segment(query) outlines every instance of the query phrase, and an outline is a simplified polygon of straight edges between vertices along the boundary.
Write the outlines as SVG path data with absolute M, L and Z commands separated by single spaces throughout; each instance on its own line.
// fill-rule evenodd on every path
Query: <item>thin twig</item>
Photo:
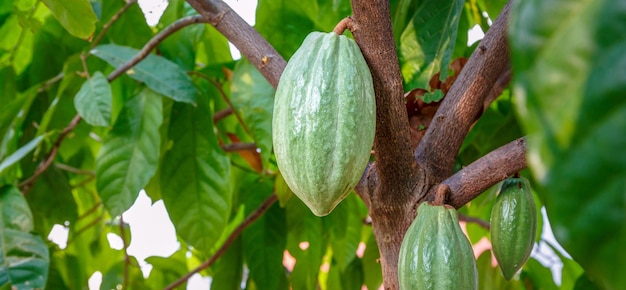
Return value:
M 96 175 L 92 175 L 94 176 L 90 176 L 87 178 L 74 185 L 70 186 L 73 188 L 79 188 L 92 181 L 96 179 Z
M 103 37 L 111 26 L 119 19 L 121 15 L 127 11 L 131 6 L 137 2 L 137 0 L 126 0 L 126 4 L 116 12 L 106 24 L 105 24 L 100 32 L 91 44 L 89 50 L 93 49 L 102 39 Z
M 486 230 L 490 230 L 490 223 L 481 219 L 475 217 L 471 217 L 460 213 L 458 213 L 458 217 L 460 221 L 464 221 L 464 222 L 477 224 L 477 225 L 486 229 Z
M 227 144 L 221 145 L 221 148 L 226 152 L 246 151 L 247 150 L 256 150 L 258 146 L 254 143 L 230 143 L 232 144 Z
M 130 261 L 130 257 L 127 250 L 128 248 L 128 242 L 126 238 L 125 230 L 126 228 L 126 224 L 125 224 L 122 216 L 120 216 L 120 220 L 119 224 L 120 230 L 120 236 L 122 240 L 123 244 L 124 260 L 124 269 L 123 276 L 122 289 L 127 289 L 129 274 L 129 267 L 131 263 Z
M 230 115 L 234 112 L 232 108 L 233 107 L 229 107 L 225 109 L 217 112 L 213 115 L 213 122 L 216 123 Z
M 54 77 L 46 81 L 41 85 L 37 91 L 38 93 L 42 93 L 43 92 L 48 88 L 57 82 L 62 80 L 64 76 L 64 74 L 65 73 L 61 72 Z
M 223 91 L 222 85 L 218 82 L 212 79 L 206 75 L 199 72 L 191 72 L 188 74 L 193 75 L 194 75 L 206 80 L 211 84 L 219 91 L 220 95 L 222 98 L 227 104 L 232 111 L 232 112 L 238 120 L 245 132 L 249 135 L 251 135 L 249 130 L 242 118 L 241 116 L 235 108 L 232 102 L 228 97 L 224 90 Z
M 89 55 L 90 54 L 85 53 L 81 53 L 80 56 L 81 63 L 83 67 L 83 72 L 78 74 L 82 77 L 89 79 L 91 78 L 89 72 L 86 60 Z
M 92 206 L 92 207 L 79 216 L 78 215 L 77 220 L 83 219 L 84 218 L 97 210 L 102 204 L 102 202 L 100 201 L 96 203 Z
M 191 16 L 185 17 L 174 22 L 150 39 L 134 57 L 122 65 L 118 67 L 108 75 L 107 80 L 110 82 L 117 78 L 149 55 L 151 51 L 167 37 L 177 31 L 187 26 L 194 24 L 207 22 L 208 21 L 199 15 L 195 15 Z
M 76 174 L 85 175 L 95 176 L 95 172 L 91 170 L 85 170 L 78 168 L 72 167 L 68 165 L 60 163 L 55 163 L 55 167 L 59 168 L 59 169 L 74 173 Z
M 43 163 L 38 166 L 33 175 L 23 182 L 18 185 L 22 190 L 23 195 L 27 194 L 34 184 L 39 176 L 44 173 L 47 169 L 52 163 L 58 152 L 61 143 L 70 132 L 78 125 L 81 120 L 81 116 L 76 115 L 71 121 L 68 126 L 64 128 L 57 139 L 54 143 L 51 150 L 46 157 Z
M 273 203 L 277 201 L 277 194 L 272 194 L 264 201 L 251 213 L 237 226 L 218 250 L 206 261 L 196 268 L 186 274 L 185 275 L 169 285 L 165 288 L 166 290 L 173 289 L 185 283 L 191 276 L 200 271 L 209 267 L 217 261 L 217 259 L 223 255 L 229 247 L 243 231 L 247 227 L 259 218 L 268 210 Z
M 101 222 L 104 216 L 105 215 L 101 214 L 89 223 L 80 229 L 76 231 L 74 235 L 73 234 L 72 239 L 68 239 L 67 244 L 68 245 L 69 245 L 80 235 L 84 232 L 86 231 L 100 222 Z

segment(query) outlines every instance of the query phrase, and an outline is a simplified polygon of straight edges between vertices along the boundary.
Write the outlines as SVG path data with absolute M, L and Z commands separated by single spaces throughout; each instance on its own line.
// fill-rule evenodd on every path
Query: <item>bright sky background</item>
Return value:
M 124 221 L 130 225 L 132 239 L 128 249 L 129 254 L 136 257 L 139 262 L 146 278 L 152 267 L 143 260 L 148 257 L 155 256 L 168 257 L 179 249 L 179 244 L 176 239 L 175 230 L 164 207 L 163 202 L 159 201 L 152 205 L 149 197 L 142 191 L 135 203 L 123 216 Z M 167 0 L 139 0 L 138 2 L 145 14 L 149 25 L 155 25 L 167 6 Z M 257 0 L 223 0 L 230 6 L 252 26 L 255 22 L 255 11 L 257 4 Z M 560 270 L 562 265 L 554 263 L 556 259 L 542 260 L 542 256 L 550 258 L 555 256 L 547 245 L 540 244 L 535 248 L 535 252 L 541 252 L 541 255 L 535 257 L 546 264 L 550 263 L 556 280 L 560 283 Z M 67 238 L 67 228 L 56 224 L 48 238 L 64 248 Z M 210 289 L 210 278 L 203 278 L 196 274 L 189 280 L 187 289 Z M 480 28 L 476 26 L 469 31 L 468 46 L 483 38 L 484 34 Z M 102 273 L 95 273 L 89 281 L 89 289 L 99 289 L 102 277 Z M 122 241 L 120 237 L 114 234 L 109 234 L 108 239 L 112 247 L 118 249 L 122 249 Z M 544 240 L 555 241 L 551 232 L 544 211 Z M 231 44 L 231 52 L 234 58 L 240 58 L 239 51 Z

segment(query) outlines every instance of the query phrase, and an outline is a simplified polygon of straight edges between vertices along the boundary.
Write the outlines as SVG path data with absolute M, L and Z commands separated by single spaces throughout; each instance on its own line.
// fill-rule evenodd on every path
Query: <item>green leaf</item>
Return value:
M 8 285 L 13 289 L 24 289 L 43 288 L 46 283 L 49 264 L 48 249 L 40 237 L 29 233 L 33 230 L 32 214 L 25 199 L 17 188 L 10 186 L 5 186 L 0 188 L 0 287 L 5 287 Z
M 23 18 L 18 14 L 10 14 L 4 23 L 0 23 L 0 35 L 3 35 L 0 39 L 0 63 L 4 64 L 9 63 L 14 68 L 16 73 L 21 74 L 31 61 L 33 54 L 33 33 L 29 29 L 24 27 Z
M 341 279 L 342 285 L 344 290 L 361 290 L 364 282 L 364 276 L 362 268 L 362 264 L 360 259 L 354 259 L 346 268 L 345 270 L 341 271 Z
M 275 90 L 263 76 L 248 60 L 242 60 L 236 66 L 233 74 L 231 86 L 231 98 L 233 105 L 242 117 L 243 121 L 253 137 L 260 152 L 263 164 L 267 164 L 269 157 L 270 159 L 272 148 L 272 116 Z
M 23 95 L 18 95 L 18 92 L 16 84 L 16 73 L 12 66 L 8 66 L 4 67 L 0 67 L 0 84 L 0 101 L 3 105 L 3 108 L 0 112 L 0 135 L 2 137 L 11 123 L 10 120 L 16 115 L 20 108 L 24 99 Z
M 102 73 L 98 71 L 89 79 L 85 82 L 75 97 L 74 102 L 77 111 L 86 122 L 94 126 L 108 126 L 111 121 L 111 110 L 112 94 L 110 86 L 106 78 Z
M 505 280 L 498 266 L 493 266 L 492 263 L 493 256 L 491 250 L 485 250 L 478 258 L 476 262 L 477 266 L 478 274 L 479 288 L 477 289 L 484 290 L 489 290 L 496 289 L 505 290 L 524 289 L 521 284 L 521 281 L 514 279 L 510 281 Z
M 216 243 L 228 221 L 231 205 L 232 194 L 229 186 L 230 164 L 228 158 L 219 146 L 213 130 L 212 116 L 208 97 L 199 98 L 197 107 L 181 103 L 175 103 L 172 110 L 168 137 L 172 145 L 170 150 L 164 156 L 161 168 L 161 194 L 165 205 L 178 234 L 188 243 L 207 254 L 212 246 Z
M 519 98 L 517 109 L 528 135 L 528 163 L 540 187 L 538 191 L 542 196 L 555 236 L 559 242 L 585 270 L 590 279 L 606 289 L 622 289 L 626 283 L 626 251 L 621 250 L 626 243 L 626 182 L 626 136 L 620 132 L 626 132 L 626 99 L 622 96 L 626 88 L 626 77 L 621 72 L 626 70 L 626 36 L 618 30 L 626 25 L 626 6 L 607 1 L 575 1 L 553 0 L 549 1 L 520 1 L 512 10 L 510 30 L 515 81 L 515 96 Z
M 237 238 L 228 248 L 221 258 L 216 262 L 212 268 L 213 272 L 213 275 L 211 283 L 211 289 L 220 290 L 237 290 L 241 289 L 241 283 L 243 272 L 243 251 L 241 239 Z
M 147 280 L 145 285 L 151 289 L 160 289 L 178 279 L 186 274 L 188 270 L 186 252 L 187 254 L 187 248 L 182 248 L 167 258 L 156 256 L 152 256 L 145 259 L 145 261 L 153 267 Z M 181 287 L 185 288 L 187 283 L 183 283 Z
M 315 289 L 318 283 L 317 278 L 325 251 L 326 247 L 326 240 L 324 236 L 322 224 L 322 219 L 312 214 L 300 199 L 296 198 L 291 198 L 287 203 L 286 208 L 288 236 L 287 237 L 287 249 L 292 256 L 296 259 L 296 264 L 290 276 L 291 285 L 295 289 Z
M 55 224 L 63 225 L 67 222 L 73 224 L 77 218 L 77 206 L 72 194 L 72 189 L 66 174 L 54 166 L 51 166 L 42 174 L 29 192 L 26 198 L 33 213 L 36 232 L 47 235 Z
M 91 37 L 95 30 L 95 24 L 98 20 L 89 1 L 87 0 L 43 0 L 44 4 L 50 9 L 52 13 L 65 29 L 71 34 L 79 38 L 87 39 Z
M 203 30 L 203 26 L 195 25 L 182 28 L 182 29 L 170 35 L 159 44 L 159 50 L 161 55 L 169 60 L 170 60 L 186 70 L 194 70 L 196 63 L 195 59 L 196 57 L 196 44 L 201 37 Z M 206 40 L 210 42 L 210 39 Z
M 23 158 L 38 146 L 41 141 L 47 136 L 45 135 L 41 135 L 36 137 L 10 155 L 0 162 L 0 176 L 2 176 L 6 169 L 7 169 L 14 164 L 19 161 Z
M 22 93 L 17 92 L 17 88 L 15 87 L 16 77 L 12 67 L 2 69 L 0 72 L 0 77 L 3 81 L 3 85 L 0 88 L 1 93 L 0 96 L 0 104 L 2 104 L 2 108 L 0 111 L 0 137 L 4 138 L 8 131 L 14 124 L 14 120 L 18 115 L 20 111 L 28 111 L 33 99 L 37 94 L 37 88 L 33 87 Z M 0 150 L 0 158 L 2 158 L 4 154 L 3 150 Z
M 249 277 L 258 289 L 288 289 L 285 285 L 286 279 L 285 270 L 282 263 L 286 240 L 286 220 L 285 213 L 275 202 L 260 218 L 246 229 L 241 236 L 243 244 L 243 252 L 245 260 L 249 270 Z M 258 208 L 262 201 L 272 194 L 272 183 L 270 179 L 260 179 L 257 177 L 253 176 L 244 182 L 247 188 L 245 196 L 241 196 L 244 200 L 247 215 Z M 299 288 L 294 286 L 294 289 L 303 289 Z
M 593 283 L 585 273 L 582 273 L 575 282 L 575 286 L 571 289 L 578 290 L 601 290 L 601 288 L 597 285 Z
M 142 273 L 140 268 L 130 265 L 138 265 L 137 261 L 134 256 L 130 256 L 128 262 L 122 260 L 112 266 L 103 273 L 100 289 L 103 290 L 118 289 L 120 286 L 130 282 L 134 289 L 146 289 Z
M 362 258 L 363 271 L 364 279 L 364 283 L 367 287 L 367 289 L 371 290 L 378 289 L 382 283 L 382 272 L 381 265 L 379 261 L 380 257 L 379 249 L 375 237 L 371 232 L 371 229 L 367 229 L 370 233 L 370 234 L 367 240 L 365 251 Z
M 394 37 L 397 45 L 400 41 L 401 35 L 407 24 L 407 17 L 412 3 L 415 3 L 415 1 L 407 0 L 398 0 L 396 5 L 394 11 L 392 19 L 392 25 Z
M 488 13 L 489 18 L 493 20 L 495 20 L 507 2 L 506 0 L 478 0 L 477 2 L 483 11 Z
M 134 4 L 127 8 L 121 16 L 114 21 L 112 19 L 127 3 L 127 1 L 99 1 L 102 2 L 100 21 L 103 23 L 112 22 L 104 37 L 107 41 L 103 41 L 109 43 L 114 43 L 118 45 L 139 48 L 143 47 L 156 32 L 148 26 L 144 14 L 139 5 Z
M 159 127 L 162 121 L 162 102 L 161 97 L 148 89 L 144 89 L 136 96 L 127 102 L 109 134 L 105 137 L 104 142 L 96 160 L 97 188 L 102 200 L 112 216 L 120 215 L 132 205 L 137 197 L 139 192 L 148 182 L 155 172 L 158 164 L 160 142 Z
M 325 227 L 330 227 L 330 245 L 333 251 L 333 257 L 340 271 L 344 272 L 348 266 L 355 259 L 357 249 L 361 239 L 362 220 L 359 214 L 357 196 L 354 194 L 349 194 L 335 209 L 332 213 L 323 219 Z
M 315 29 L 314 20 L 318 11 L 318 5 L 316 0 L 289 1 L 259 0 L 256 13 L 256 22 L 255 27 L 261 35 L 279 51 L 281 55 L 287 59 L 293 54 L 300 45 L 308 33 Z
M 580 265 L 571 259 L 563 255 L 551 242 L 547 241 L 544 243 L 549 246 L 552 250 L 560 259 L 563 264 L 561 271 L 561 289 L 574 289 L 575 284 L 577 280 L 584 272 Z
M 275 183 L 274 188 L 275 186 L 275 194 L 276 194 L 278 198 L 279 204 L 281 207 L 285 207 L 287 203 L 291 198 L 293 194 L 292 190 L 289 188 L 281 174 L 278 172 Z
M 233 60 L 230 51 L 230 49 L 227 38 L 211 25 L 204 25 L 203 33 L 199 37 L 199 41 L 195 62 L 205 64 L 208 66 L 218 64 L 230 62 Z
M 544 289 L 548 290 L 553 289 L 558 289 L 554 281 L 551 270 L 543 265 L 535 259 L 531 258 L 526 263 L 520 276 L 520 280 L 524 281 L 527 284 L 533 285 L 533 289 Z
M 197 92 L 189 76 L 176 64 L 160 56 L 150 54 L 146 58 L 126 73 L 133 79 L 144 82 L 150 88 L 156 92 L 164 95 L 176 101 L 195 104 Z M 127 47 L 110 44 L 96 46 L 90 53 L 104 60 L 116 68 L 127 62 L 140 52 L 135 49 Z
M 427 92 L 422 98 L 423 101 L 428 104 L 428 103 L 437 102 L 441 100 L 444 96 L 443 92 L 439 89 L 434 90 L 436 91 L 431 92 Z
M 464 0 L 447 0 L 445 1 L 425 1 L 421 4 L 407 27 L 401 35 L 399 53 L 402 73 L 408 88 L 423 88 L 428 89 L 428 83 L 432 76 L 441 70 L 440 79 L 446 79 L 448 71 L 448 66 L 451 60 L 457 33 L 458 24 L 463 8 Z
M 316 31 L 332 31 L 336 24 L 348 16 L 352 15 L 351 1 L 347 0 L 317 0 L 317 4 L 319 8 L 314 18 L 315 26 Z

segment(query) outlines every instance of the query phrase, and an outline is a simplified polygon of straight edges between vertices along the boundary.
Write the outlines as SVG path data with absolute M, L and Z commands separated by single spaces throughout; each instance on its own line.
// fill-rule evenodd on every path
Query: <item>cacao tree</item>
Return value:
M 0 289 L 85 289 L 94 272 L 102 273 L 101 289 L 151 289 L 184 287 L 194 273 L 211 279 L 211 289 L 399 289 L 398 263 L 402 241 L 421 203 L 436 199 L 457 210 L 465 232 L 475 250 L 479 289 L 623 289 L 626 285 L 626 139 L 626 77 L 626 6 L 623 1 L 423 0 L 346 0 L 258 1 L 254 28 L 221 0 L 171 0 L 156 26 L 150 27 L 135 0 L 17 0 L 0 2 Z M 345 34 L 356 41 L 371 73 L 376 101 L 376 130 L 369 164 L 355 188 L 327 217 L 316 217 L 291 191 L 282 176 L 272 149 L 272 115 L 275 91 L 287 62 L 312 31 L 330 32 L 347 16 L 351 24 Z M 536 251 L 510 282 L 504 279 L 489 250 L 489 217 L 499 182 L 516 173 L 530 179 L 537 210 L 544 208 L 555 236 L 566 252 L 554 251 L 553 263 L 563 264 L 559 270 L 540 260 L 543 251 Z M 127 252 L 132 239 L 123 215 L 143 189 L 153 202 L 162 201 L 176 230 L 180 249 L 169 257 L 151 257 L 141 262 Z M 56 225 L 68 230 L 67 245 L 62 247 L 46 238 Z M 481 41 L 468 45 L 469 29 L 487 32 Z M 115 235 L 122 240 L 121 250 L 110 246 L 106 236 Z M 535 247 L 557 247 L 538 234 Z M 231 57 L 229 41 L 243 54 L 241 60 Z M 139 262 L 151 264 L 152 270 L 144 276 Z M 327 63 L 328 71 L 340 64 Z

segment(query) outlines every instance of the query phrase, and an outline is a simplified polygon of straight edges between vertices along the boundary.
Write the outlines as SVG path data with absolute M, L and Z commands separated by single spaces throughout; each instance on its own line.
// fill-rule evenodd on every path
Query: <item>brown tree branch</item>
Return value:
M 232 152 L 250 150 L 256 150 L 258 146 L 254 143 L 232 143 L 230 144 L 221 145 L 221 148 L 226 152 Z
M 472 223 L 476 224 L 481 227 L 487 230 L 490 230 L 490 223 L 484 220 L 474 217 L 469 216 L 459 213 L 458 214 L 459 221 L 463 221 L 468 223 Z
M 465 167 L 442 182 L 450 187 L 451 193 L 447 203 L 457 208 L 459 208 L 479 195 L 491 186 L 527 167 L 526 152 L 526 142 L 524 138 L 519 138 L 491 152 Z
M 247 227 L 263 215 L 277 199 L 277 194 L 272 194 L 265 200 L 238 225 L 214 254 L 206 261 L 197 267 L 166 287 L 165 290 L 173 289 L 185 283 L 191 276 L 200 271 L 209 267 L 213 264 L 225 253 L 228 248 L 244 230 Z
M 198 72 L 190 72 L 191 75 L 195 75 L 204 79 L 207 81 L 217 89 L 220 94 L 222 98 L 227 104 L 232 111 L 232 112 L 235 116 L 244 130 L 248 135 L 251 135 L 250 131 L 239 113 L 236 109 L 231 101 L 228 97 L 221 84 L 202 73 Z
M 353 14 L 352 20 L 359 28 L 352 32 L 367 62 L 372 74 L 376 99 L 376 132 L 374 146 L 376 153 L 376 164 L 378 176 L 381 185 L 389 184 L 398 189 L 398 194 L 402 194 L 406 199 L 414 188 L 418 177 L 419 169 L 417 164 L 413 158 L 407 158 L 412 154 L 410 146 L 408 119 L 403 99 L 403 93 L 402 81 L 396 49 L 391 26 L 389 7 L 389 1 L 383 0 L 368 1 L 362 0 L 352 0 Z M 400 204 L 404 201 L 399 199 L 398 195 L 387 191 L 386 198 Z
M 475 120 L 482 113 L 484 100 L 498 78 L 509 63 L 508 48 L 506 38 L 507 24 L 511 5 L 509 1 L 500 14 L 468 61 L 443 101 L 415 152 L 415 156 L 418 162 L 424 165 L 429 175 L 429 186 L 440 182 L 451 174 L 457 153 L 464 139 Z
M 287 63 L 272 46 L 252 27 L 248 24 L 224 2 L 219 0 L 187 0 L 187 2 L 199 12 L 210 23 L 238 48 L 241 53 L 258 69 L 271 84 L 276 88 L 281 75 Z
M 230 115 L 234 112 L 232 107 L 229 107 L 227 108 L 217 112 L 213 115 L 213 122 L 216 123 Z
M 167 37 L 177 31 L 192 24 L 205 23 L 208 21 L 199 15 L 195 15 L 182 18 L 174 22 L 161 31 L 150 39 L 134 57 L 122 65 L 118 67 L 108 75 L 107 80 L 110 82 L 117 78 L 149 55 L 151 51 Z
M 369 207 L 373 228 L 381 255 L 380 261 L 382 269 L 385 289 L 398 289 L 398 279 L 397 266 L 400 246 L 405 233 L 415 215 L 414 205 L 418 193 L 424 189 L 420 186 L 426 183 L 424 172 L 413 157 L 411 150 L 408 118 L 404 102 L 404 93 L 398 59 L 391 24 L 388 0 L 352 0 L 353 15 L 352 19 L 356 28 L 352 33 L 359 46 L 372 74 L 376 100 L 376 131 L 374 145 L 376 156 L 375 164 L 369 166 L 360 183 L 355 189 Z

